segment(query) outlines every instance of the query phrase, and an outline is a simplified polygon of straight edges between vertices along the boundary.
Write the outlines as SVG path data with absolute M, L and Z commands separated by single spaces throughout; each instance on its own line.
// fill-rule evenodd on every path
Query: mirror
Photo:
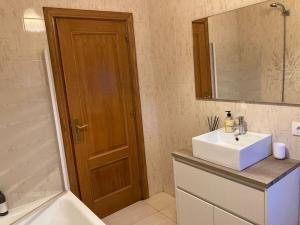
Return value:
M 286 0 L 281 2 L 269 1 L 253 5 L 206 18 L 200 19 L 192 22 L 193 28 L 193 39 L 196 93 L 197 98 L 202 99 L 213 99 L 250 102 L 279 103 L 300 104 L 300 1 L 294 0 Z

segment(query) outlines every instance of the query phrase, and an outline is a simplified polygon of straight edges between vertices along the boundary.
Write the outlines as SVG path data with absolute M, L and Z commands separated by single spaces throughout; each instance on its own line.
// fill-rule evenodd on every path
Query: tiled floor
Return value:
M 140 201 L 107 217 L 102 220 L 108 225 L 176 225 L 176 214 L 175 199 L 169 195 L 165 193 L 160 193 L 144 201 Z

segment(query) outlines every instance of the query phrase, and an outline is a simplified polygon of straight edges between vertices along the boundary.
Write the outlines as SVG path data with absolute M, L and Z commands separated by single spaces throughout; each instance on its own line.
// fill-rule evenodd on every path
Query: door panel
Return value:
M 117 39 L 117 34 L 97 33 L 80 33 L 73 36 L 74 46 L 76 59 L 78 63 L 77 66 L 80 77 L 80 81 L 83 85 L 83 91 L 85 106 L 87 110 L 88 121 L 92 122 L 90 128 L 94 131 L 91 133 L 93 141 L 94 148 L 89 151 L 89 157 L 110 151 L 120 147 L 128 146 L 127 139 L 126 119 L 124 115 L 125 108 L 123 104 L 123 95 L 118 85 L 122 85 L 120 79 Z M 90 79 L 85 79 L 87 74 Z M 104 132 L 100 131 L 107 130 Z
M 137 138 L 133 96 L 132 78 L 130 73 L 129 56 L 126 38 L 126 22 L 90 19 L 65 19 L 61 18 L 56 21 L 57 25 L 65 82 L 70 118 L 80 123 L 76 125 L 87 125 L 87 127 L 78 130 L 73 123 L 73 138 L 81 195 L 83 201 L 99 216 L 105 216 L 128 205 L 141 199 L 141 191 L 138 158 Z

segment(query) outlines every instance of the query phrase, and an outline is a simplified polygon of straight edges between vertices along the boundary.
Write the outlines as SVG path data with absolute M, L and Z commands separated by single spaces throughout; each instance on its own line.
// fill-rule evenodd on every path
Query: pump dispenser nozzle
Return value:
M 231 112 L 232 111 L 224 111 L 227 112 L 227 117 L 231 117 L 230 118 L 232 117 Z

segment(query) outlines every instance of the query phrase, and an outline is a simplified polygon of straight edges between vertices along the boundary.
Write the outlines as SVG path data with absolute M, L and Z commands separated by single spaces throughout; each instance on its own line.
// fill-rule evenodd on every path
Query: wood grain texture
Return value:
M 182 162 L 203 170 L 211 173 L 231 180 L 245 185 L 259 190 L 264 191 L 271 186 L 277 182 L 282 178 L 300 166 L 300 161 L 292 159 L 280 160 L 276 160 L 271 156 L 246 169 L 242 171 L 238 171 L 227 168 L 198 158 L 193 157 L 192 149 L 189 148 L 171 153 L 176 161 Z
M 209 45 L 208 22 L 208 17 L 200 20 L 195 21 L 192 23 L 193 33 L 193 43 L 194 59 L 195 81 L 196 97 L 201 98 L 212 99 L 212 83 L 211 78 L 210 55 Z
M 65 110 L 61 116 L 63 123 L 68 125 L 64 135 L 65 146 L 70 179 L 71 189 L 77 191 L 77 195 L 81 197 L 84 202 L 100 216 L 105 216 L 142 198 L 148 198 L 148 188 L 144 148 L 143 134 L 135 50 L 132 15 L 128 13 L 120 13 L 44 8 L 50 47 L 55 79 L 59 81 L 55 90 L 64 97 L 59 104 L 61 108 Z M 71 134 L 71 119 L 78 118 L 82 124 L 88 124 L 88 128 L 80 133 L 80 143 L 74 143 Z
M 77 169 L 75 163 L 75 158 L 72 140 L 71 135 L 71 131 L 69 113 L 67 102 L 63 73 L 63 70 L 61 62 L 59 43 L 58 41 L 55 22 L 56 14 L 60 13 L 61 15 L 60 9 L 58 13 L 56 9 L 48 8 L 44 8 L 44 15 L 47 34 L 50 54 L 52 66 L 55 87 L 58 107 L 60 118 L 61 127 L 64 145 L 70 186 L 70 190 L 79 198 L 81 198 L 80 193 L 77 173 Z

